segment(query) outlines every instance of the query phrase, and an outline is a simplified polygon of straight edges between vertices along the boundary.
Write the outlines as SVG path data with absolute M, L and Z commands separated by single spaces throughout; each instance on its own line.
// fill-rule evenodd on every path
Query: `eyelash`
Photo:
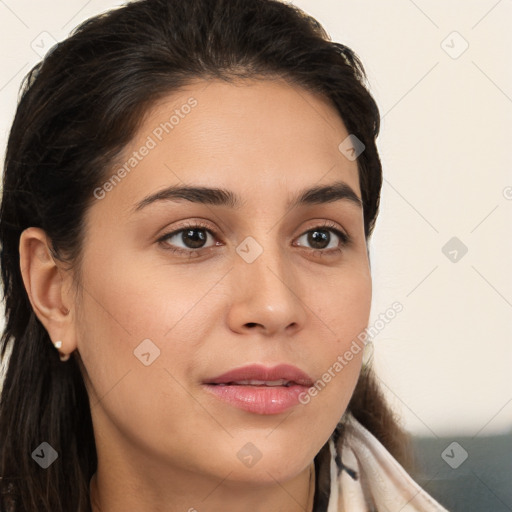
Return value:
M 213 249 L 213 247 L 194 249 L 184 249 L 174 247 L 166 243 L 167 239 L 188 230 L 198 229 L 199 230 L 204 230 L 211 234 L 216 239 L 218 234 L 207 225 L 197 220 L 195 223 L 187 224 L 177 230 L 165 234 L 157 240 L 163 245 L 165 245 L 164 249 L 179 255 L 190 255 L 193 253 L 198 253 L 203 250 Z M 315 231 L 332 231 L 341 239 L 341 247 L 345 248 L 352 243 L 351 237 L 347 234 L 339 230 L 336 225 L 327 220 L 324 224 L 311 228 L 300 235 L 299 238 L 306 234 Z M 337 253 L 342 252 L 342 248 L 336 247 L 337 248 L 325 249 L 309 249 L 309 250 L 323 253 L 327 255 L 333 256 Z

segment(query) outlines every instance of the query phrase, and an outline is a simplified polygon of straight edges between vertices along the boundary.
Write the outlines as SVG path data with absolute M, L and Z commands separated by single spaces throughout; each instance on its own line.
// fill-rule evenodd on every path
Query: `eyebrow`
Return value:
M 206 204 L 218 206 L 225 206 L 235 210 L 242 206 L 242 202 L 241 198 L 231 191 L 226 189 L 205 187 L 201 186 L 180 186 L 176 185 L 167 188 L 150 195 L 139 201 L 134 209 L 134 212 L 141 210 L 151 204 L 162 201 L 185 200 L 194 203 Z M 338 181 L 331 184 L 323 186 L 317 186 L 300 191 L 297 196 L 293 198 L 288 202 L 287 207 L 291 208 L 295 208 L 302 205 L 313 205 L 329 203 L 343 200 L 356 205 L 362 209 L 363 205 L 361 200 L 350 186 L 346 182 Z

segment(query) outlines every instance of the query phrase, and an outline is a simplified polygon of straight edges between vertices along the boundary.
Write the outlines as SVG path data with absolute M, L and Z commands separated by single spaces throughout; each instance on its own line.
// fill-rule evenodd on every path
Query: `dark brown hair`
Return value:
M 0 402 L 0 462 L 1 490 L 17 498 L 16 512 L 90 512 L 89 481 L 96 469 L 97 459 L 88 398 L 82 377 L 79 354 L 62 364 L 46 330 L 33 312 L 20 273 L 19 242 L 22 231 L 31 226 L 42 228 L 50 238 L 54 257 L 79 270 L 85 213 L 94 200 L 93 190 L 104 182 L 110 165 L 136 133 L 144 114 L 158 99 L 197 79 L 209 79 L 280 78 L 327 98 L 340 115 L 349 133 L 363 141 L 366 150 L 357 158 L 364 211 L 365 238 L 372 234 L 379 207 L 382 172 L 375 141 L 379 131 L 379 110 L 367 87 L 363 65 L 350 48 L 332 41 L 317 21 L 292 5 L 275 0 L 139 0 L 92 18 L 79 26 L 70 37 L 54 47 L 25 77 L 6 152 L 0 215 L 1 267 L 6 323 L 1 340 L 1 359 L 7 363 L 8 346 L 12 347 Z M 404 466 L 407 462 L 406 437 L 384 399 L 371 369 L 361 375 L 348 409 L 370 430 Z M 59 460 L 44 471 L 31 459 L 31 453 L 44 440 L 58 450 Z

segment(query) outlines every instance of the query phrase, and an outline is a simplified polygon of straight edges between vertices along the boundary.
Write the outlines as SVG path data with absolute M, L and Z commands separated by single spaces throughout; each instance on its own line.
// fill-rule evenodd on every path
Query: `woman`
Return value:
M 1 260 L 6 310 L 2 355 L 12 346 L 0 407 L 1 464 L 3 508 L 18 511 L 285 511 L 445 511 L 403 469 L 410 466 L 405 436 L 384 400 L 373 376 L 366 335 L 371 303 L 371 278 L 367 244 L 376 220 L 382 176 L 375 140 L 379 130 L 379 112 L 367 89 L 362 65 L 351 49 L 331 41 L 320 25 L 295 7 L 273 0 L 140 0 L 85 22 L 28 74 L 8 142 L 0 220 Z

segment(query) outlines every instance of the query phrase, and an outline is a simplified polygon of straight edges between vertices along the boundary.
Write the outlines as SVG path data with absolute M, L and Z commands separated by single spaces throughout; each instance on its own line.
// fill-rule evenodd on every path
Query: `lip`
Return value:
M 204 381 L 205 384 L 227 384 L 231 382 L 247 380 L 252 380 L 273 381 L 281 379 L 294 382 L 299 385 L 309 387 L 313 385 L 313 379 L 307 373 L 292 365 L 286 364 L 282 364 L 272 367 L 268 367 L 258 364 L 251 364 L 231 370 L 219 376 Z
M 272 367 L 253 364 L 231 370 L 219 376 L 204 380 L 203 385 L 205 390 L 230 405 L 248 412 L 260 414 L 279 414 L 300 403 L 299 396 L 313 385 L 313 379 L 307 374 L 295 366 L 283 364 Z M 236 384 L 232 383 L 249 380 L 274 381 L 281 379 L 289 381 L 289 385 L 283 385 L 273 386 Z

